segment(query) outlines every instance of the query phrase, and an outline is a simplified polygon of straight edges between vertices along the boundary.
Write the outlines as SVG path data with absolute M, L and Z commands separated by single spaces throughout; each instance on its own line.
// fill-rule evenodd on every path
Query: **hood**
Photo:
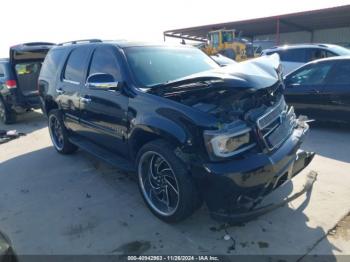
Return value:
M 248 111 L 253 109 L 260 108 L 260 113 L 277 101 L 282 94 L 283 88 L 282 80 L 278 71 L 279 65 L 279 55 L 273 55 L 254 59 L 225 67 L 199 73 L 161 85 L 153 86 L 148 92 L 170 99 L 191 107 L 197 110 L 213 115 L 221 122 L 229 123 L 238 118 L 243 119 Z
M 274 54 L 270 56 L 265 56 L 234 64 L 224 67 L 198 73 L 179 79 L 167 83 L 154 86 L 149 90 L 151 93 L 155 93 L 163 95 L 170 94 L 197 91 L 200 89 L 216 88 L 223 89 L 233 89 L 236 91 L 247 90 L 254 91 L 272 86 L 282 79 L 279 72 L 280 62 L 278 54 Z

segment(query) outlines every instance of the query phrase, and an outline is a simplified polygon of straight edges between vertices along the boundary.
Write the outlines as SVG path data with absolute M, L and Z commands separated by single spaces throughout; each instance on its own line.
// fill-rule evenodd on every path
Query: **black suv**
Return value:
M 288 108 L 282 95 L 283 85 L 278 70 L 278 56 L 265 57 L 228 67 L 222 68 L 199 49 L 187 46 L 168 46 L 126 42 L 102 42 L 100 39 L 62 44 L 51 49 L 43 64 L 39 79 L 39 91 L 48 120 L 49 130 L 54 147 L 59 153 L 68 154 L 82 148 L 124 170 L 137 173 L 140 191 L 147 205 L 156 216 L 167 222 L 179 221 L 189 216 L 205 201 L 214 218 L 235 220 L 253 214 L 254 208 L 264 196 L 291 179 L 311 161 L 313 154 L 298 150 L 308 127 L 304 121 L 296 118 L 292 108 Z
M 37 84 L 42 62 L 43 62 L 48 51 L 53 45 L 52 43 L 40 42 L 36 42 L 32 43 L 29 43 L 17 45 L 10 48 L 10 58 L 0 59 L 0 121 L 6 124 L 15 122 L 16 114 L 19 113 L 25 112 L 31 109 L 37 109 L 40 105 L 40 100 L 38 95 Z

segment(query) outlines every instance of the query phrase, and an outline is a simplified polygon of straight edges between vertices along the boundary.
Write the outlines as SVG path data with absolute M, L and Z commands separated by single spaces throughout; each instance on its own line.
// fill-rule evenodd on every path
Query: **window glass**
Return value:
M 350 85 L 350 61 L 348 62 L 342 62 L 335 67 L 335 68 L 329 76 L 328 80 L 326 81 L 332 84 L 339 85 Z
M 60 62 L 62 57 L 63 57 L 64 51 L 63 49 L 56 49 L 58 50 L 53 50 L 49 52 L 44 61 L 40 74 L 43 76 L 52 77 L 50 76 L 55 76 L 59 63 Z
M 72 81 L 81 83 L 84 77 L 84 70 L 86 62 L 86 57 L 87 59 L 89 48 L 80 47 L 73 50 L 70 55 L 67 62 L 64 74 L 64 79 Z
M 121 79 L 120 70 L 116 57 L 115 53 L 113 49 L 109 47 L 100 47 L 95 50 L 90 66 L 89 72 L 89 76 L 90 75 L 97 73 L 104 73 L 112 75 L 117 82 Z
M 322 49 L 318 49 L 314 48 L 316 49 L 308 49 L 308 53 L 309 61 L 311 61 L 324 58 L 335 56 L 336 55 L 332 52 Z
M 304 63 L 307 62 L 306 55 L 306 50 L 304 49 L 288 49 L 284 50 L 279 50 L 277 53 L 279 54 L 281 61 L 290 62 L 300 62 Z
M 295 85 L 318 85 L 323 84 L 332 66 L 332 64 L 328 63 L 320 63 L 318 64 L 313 64 L 306 67 L 300 71 L 295 74 L 289 79 L 288 84 Z
M 336 56 L 336 54 L 332 52 L 328 51 L 326 51 L 326 57 L 332 57 Z
M 215 47 L 218 47 L 219 43 L 219 34 L 217 33 L 212 33 L 211 36 L 212 45 Z
M 5 75 L 4 70 L 2 65 L 0 65 L 0 77 L 4 77 Z
M 127 59 L 134 76 L 140 85 L 150 87 L 154 85 L 165 83 L 197 73 L 215 68 L 219 68 L 218 64 L 200 50 L 196 48 L 182 47 L 184 48 L 176 47 L 131 47 L 129 48 L 125 48 Z
M 41 63 L 40 62 L 36 62 L 34 63 L 25 63 L 17 64 L 16 63 L 15 68 L 17 75 L 17 76 L 30 75 L 30 74 L 34 75 L 38 75 L 40 71 L 41 67 Z
M 231 31 L 223 31 L 222 34 L 223 42 L 229 42 L 229 43 L 233 42 L 233 32 Z

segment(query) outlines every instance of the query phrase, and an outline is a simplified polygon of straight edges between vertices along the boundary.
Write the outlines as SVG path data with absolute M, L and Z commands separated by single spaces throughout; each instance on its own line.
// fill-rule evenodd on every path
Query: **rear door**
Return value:
M 82 132 L 81 127 L 79 123 L 80 111 L 80 93 L 83 87 L 86 76 L 89 58 L 91 54 L 92 48 L 91 46 L 79 46 L 79 47 L 72 49 L 66 61 L 62 71 L 62 74 L 56 86 L 56 98 L 63 112 L 64 116 L 64 121 L 67 128 L 74 131 L 78 133 Z
M 324 118 L 327 114 L 327 108 L 325 107 L 326 101 L 325 95 L 323 91 L 325 87 L 325 81 L 327 78 L 329 73 L 334 65 L 334 64 L 331 60 L 326 62 L 312 63 L 305 66 L 296 71 L 287 77 L 286 82 L 286 87 L 285 94 L 287 103 L 293 105 L 299 114 L 304 114 L 312 118 L 320 119 Z
M 87 138 L 95 143 L 119 154 L 126 156 L 128 152 L 126 143 L 127 125 L 127 119 L 128 97 L 123 93 L 121 89 L 115 90 L 108 90 L 101 88 L 100 90 L 97 88 L 92 89 L 86 86 L 82 89 L 81 94 L 82 98 L 80 106 L 81 110 L 80 121 L 85 130 L 82 134 Z M 98 73 L 103 73 L 112 75 L 117 83 L 123 80 L 117 52 L 113 47 L 107 46 L 100 46 L 95 49 L 90 63 L 88 75 L 92 75 Z
M 324 90 L 324 94 L 326 101 L 325 106 L 328 108 L 326 118 L 341 121 L 350 122 L 350 60 L 339 60 L 334 67 L 327 78 Z
M 38 95 L 37 90 L 37 83 L 40 72 L 41 66 L 48 52 L 54 45 L 53 43 L 39 42 L 32 43 L 27 43 L 14 46 L 10 48 L 10 63 L 13 68 L 16 75 L 17 86 L 21 94 L 25 97 L 29 97 Z

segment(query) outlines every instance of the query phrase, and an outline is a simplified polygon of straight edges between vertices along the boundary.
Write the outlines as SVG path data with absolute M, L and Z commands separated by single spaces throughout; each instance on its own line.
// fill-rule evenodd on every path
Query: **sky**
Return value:
M 1 14 L 0 18 L 1 24 L 0 57 L 6 57 L 10 46 L 21 43 L 36 41 L 46 41 L 58 43 L 71 40 L 91 38 L 108 39 L 121 39 L 163 42 L 163 31 L 172 29 L 224 22 L 269 16 L 350 4 L 350 0 L 275 0 L 253 1 L 222 0 L 218 1 L 196 0 L 87 0 L 1 0 L 0 8 Z

